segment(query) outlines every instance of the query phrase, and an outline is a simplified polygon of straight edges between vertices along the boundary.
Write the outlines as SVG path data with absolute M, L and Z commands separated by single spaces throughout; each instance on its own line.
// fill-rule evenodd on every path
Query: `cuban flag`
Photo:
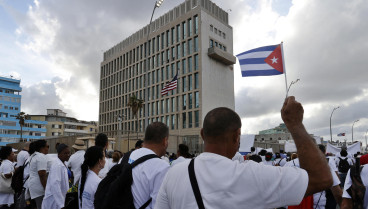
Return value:
M 267 76 L 283 74 L 284 73 L 283 56 L 281 48 L 281 44 L 277 44 L 279 45 L 274 45 L 261 47 L 244 52 L 237 55 L 240 64 L 242 75 L 242 77 L 255 76 Z
M 336 136 L 345 136 L 345 133 L 340 133 Z

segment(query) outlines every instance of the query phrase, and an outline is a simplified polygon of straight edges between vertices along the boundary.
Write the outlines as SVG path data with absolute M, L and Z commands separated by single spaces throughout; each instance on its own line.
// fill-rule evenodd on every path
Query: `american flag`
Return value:
M 177 75 L 175 75 L 175 76 L 171 81 L 167 83 L 161 91 L 161 95 L 163 96 L 167 94 L 168 92 L 169 91 L 177 88 Z

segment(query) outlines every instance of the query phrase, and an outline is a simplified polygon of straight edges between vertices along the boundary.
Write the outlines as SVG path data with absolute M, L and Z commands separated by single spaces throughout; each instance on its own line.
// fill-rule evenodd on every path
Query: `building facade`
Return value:
M 47 122 L 43 121 L 33 120 L 26 119 L 23 128 L 20 127 L 19 120 L 15 117 L 20 113 L 21 107 L 21 97 L 20 92 L 23 90 L 20 86 L 20 80 L 4 77 L 0 77 L 0 145 L 5 145 L 9 143 L 16 143 L 22 141 L 36 140 L 42 138 L 46 136 L 46 126 Z
M 59 109 L 47 109 L 47 115 L 30 115 L 29 118 L 33 119 L 47 122 L 46 129 L 46 137 L 69 136 L 82 136 L 88 134 L 95 134 L 98 130 L 98 126 L 97 122 L 93 121 L 84 121 L 71 117 L 66 117 L 67 113 L 66 113 Z
M 120 130 L 123 134 L 123 139 L 128 134 L 139 132 L 142 137 L 145 128 L 150 122 L 161 121 L 168 125 L 170 129 L 170 136 L 169 151 L 176 152 L 178 143 L 185 143 L 189 145 L 192 152 L 202 152 L 203 143 L 199 135 L 205 115 L 215 107 L 228 107 L 234 110 L 234 82 L 233 65 L 237 61 L 233 54 L 233 31 L 228 22 L 228 14 L 209 0 L 187 0 L 110 49 L 103 54 L 103 60 L 100 73 L 100 98 L 99 117 L 100 131 L 115 137 Z M 133 94 L 144 101 L 144 107 L 140 109 L 137 120 L 126 103 Z M 160 93 L 165 84 L 173 79 L 177 75 L 178 81 L 176 88 L 163 97 Z M 123 116 L 120 129 L 118 116 Z

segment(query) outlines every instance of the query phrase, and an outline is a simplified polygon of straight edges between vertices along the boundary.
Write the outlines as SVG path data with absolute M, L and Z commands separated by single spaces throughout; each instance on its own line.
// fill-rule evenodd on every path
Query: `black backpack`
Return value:
M 349 171 L 350 167 L 350 165 L 348 161 L 348 158 L 343 159 L 339 157 L 340 161 L 339 160 L 338 171 L 341 173 L 347 173 Z
M 24 168 L 30 163 L 28 162 L 27 164 L 23 164 L 23 165 L 18 167 L 15 171 L 12 178 L 11 182 L 11 186 L 15 193 L 16 194 L 20 194 L 18 193 L 22 192 L 23 186 L 25 182 L 28 178 L 24 181 L 23 176 L 24 178 Z
M 95 196 L 94 203 L 95 209 L 135 209 L 133 196 L 132 193 L 131 188 L 133 181 L 132 173 L 132 169 L 139 164 L 153 158 L 158 158 L 158 156 L 154 154 L 149 154 L 151 155 L 146 155 L 138 159 L 131 164 L 127 163 L 123 163 L 113 166 L 104 179 L 99 183 Z M 150 198 L 140 209 L 146 208 L 151 202 L 153 198 Z

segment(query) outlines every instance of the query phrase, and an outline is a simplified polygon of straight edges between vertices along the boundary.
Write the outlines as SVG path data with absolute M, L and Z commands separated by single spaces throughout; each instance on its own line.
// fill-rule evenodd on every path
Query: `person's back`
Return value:
M 254 209 L 275 208 L 290 205 L 299 204 L 305 195 L 309 195 L 322 190 L 330 186 L 332 182 L 325 159 L 317 155 L 308 158 L 308 154 L 318 151 L 312 140 L 302 124 L 303 107 L 295 101 L 293 97 L 289 97 L 285 102 L 282 112 L 283 120 L 292 134 L 293 138 L 299 138 L 295 140 L 297 148 L 304 150 L 301 154 L 302 164 L 305 169 L 286 167 L 266 166 L 250 161 L 243 163 L 231 160 L 238 149 L 240 140 L 241 122 L 240 117 L 233 111 L 227 108 L 217 108 L 209 112 L 204 119 L 201 135 L 204 141 L 204 152 L 190 162 L 184 162 L 173 167 L 169 170 L 164 180 L 157 198 L 156 209 L 166 209 L 173 208 L 177 209 L 192 208 L 198 208 L 202 198 L 205 208 L 250 208 Z M 200 192 L 195 199 L 194 191 L 196 187 L 196 181 Z M 194 173 L 188 171 L 194 167 Z M 187 165 L 195 163 L 193 167 Z
M 169 169 L 169 164 L 163 160 L 158 158 L 153 158 L 142 163 L 138 165 L 132 170 L 133 182 L 131 189 L 133 196 L 135 208 L 139 208 L 152 199 L 151 203 L 145 208 L 152 208 L 155 204 L 157 195 L 161 185 L 164 177 Z M 168 136 L 169 132 L 168 127 L 164 124 L 160 122 L 155 122 L 150 124 L 146 129 L 143 147 L 139 149 L 132 152 L 129 158 L 129 162 L 130 164 L 142 157 L 151 154 L 155 154 L 159 157 L 162 157 L 166 152 L 168 144 Z
M 79 181 L 81 174 L 81 165 L 83 164 L 85 151 L 83 150 L 78 150 L 78 151 L 71 155 L 69 160 L 67 164 L 67 165 L 71 170 L 72 171 L 74 176 L 74 180 L 73 184 L 75 184 Z
M 358 200 L 355 198 L 359 198 L 359 194 L 358 196 L 359 191 L 353 191 L 352 185 L 354 184 L 355 189 L 359 189 L 360 188 L 356 185 L 358 184 L 357 178 L 353 183 L 351 176 L 352 169 L 349 170 L 347 176 L 346 175 L 345 186 L 344 184 L 342 199 L 343 197 L 342 203 L 342 207 L 340 208 L 353 208 L 353 204 L 357 204 L 359 202 L 363 203 L 363 205 L 366 206 L 362 208 L 366 208 L 368 205 L 368 196 L 367 192 L 368 184 L 368 165 L 363 165 L 363 166 L 360 171 L 357 171 L 355 167 L 352 168 L 355 169 L 354 173 L 361 178 L 361 182 L 359 182 L 361 187 L 365 187 L 365 189 L 361 188 L 361 189 L 365 190 L 365 196 Z
M 16 168 L 17 168 L 24 165 L 26 160 L 28 159 L 30 155 L 29 156 L 29 152 L 25 149 L 23 149 L 18 153 L 17 158 L 17 163 Z

